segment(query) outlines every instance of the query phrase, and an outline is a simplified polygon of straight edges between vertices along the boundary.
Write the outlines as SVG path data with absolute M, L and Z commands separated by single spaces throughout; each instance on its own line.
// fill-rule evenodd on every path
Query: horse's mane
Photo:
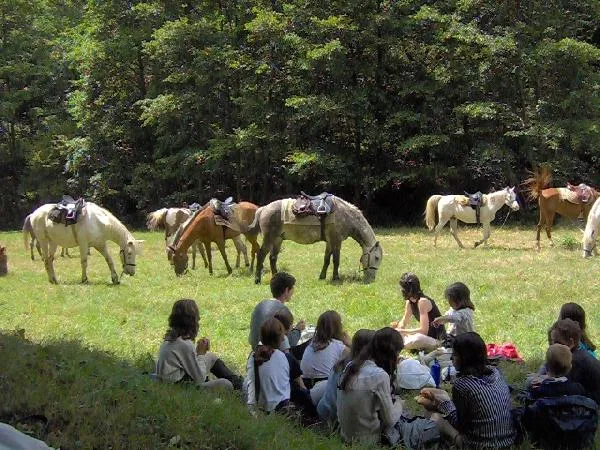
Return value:
M 362 213 L 362 211 L 357 207 L 353 204 L 337 196 L 334 197 L 350 209 Z
M 552 179 L 552 174 L 550 169 L 547 165 L 543 165 L 536 168 L 535 172 L 528 172 L 532 175 L 522 183 L 528 199 L 532 201 L 537 200 L 542 190 L 550 186 Z
M 93 205 L 98 211 L 102 213 L 109 219 L 107 224 L 105 225 L 108 230 L 120 235 L 125 240 L 133 239 L 133 237 L 129 231 L 123 223 L 119 221 L 119 219 L 106 209 L 94 203 L 88 202 L 88 206 Z

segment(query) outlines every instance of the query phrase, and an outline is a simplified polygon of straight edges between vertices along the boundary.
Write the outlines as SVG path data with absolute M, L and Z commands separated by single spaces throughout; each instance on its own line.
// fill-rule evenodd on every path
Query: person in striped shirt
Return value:
M 508 448 L 514 443 L 516 434 L 511 415 L 511 399 L 508 386 L 496 368 L 486 365 L 487 355 L 485 343 L 476 332 L 467 332 L 457 336 L 453 344 L 453 361 L 459 375 L 453 387 L 451 399 L 445 390 L 424 387 L 417 401 L 432 413 L 431 419 L 437 422 L 443 435 L 459 448 Z

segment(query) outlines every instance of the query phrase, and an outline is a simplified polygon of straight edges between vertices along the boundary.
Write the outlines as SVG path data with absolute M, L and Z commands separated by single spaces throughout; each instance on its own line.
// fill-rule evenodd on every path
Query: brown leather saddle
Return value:
M 321 240 L 325 241 L 324 225 L 325 217 L 334 211 L 333 194 L 324 192 L 316 196 L 311 196 L 301 191 L 301 194 L 297 197 L 295 202 L 292 206 L 292 211 L 295 215 L 300 217 L 311 216 L 318 216 L 321 226 Z
M 479 227 L 480 223 L 480 209 L 483 202 L 483 196 L 482 192 L 478 191 L 477 193 L 471 194 L 465 192 L 465 194 L 468 198 L 468 205 L 475 210 L 476 216 L 476 222 Z
M 215 198 L 211 199 L 209 203 L 215 215 L 219 215 L 228 221 L 231 216 L 232 212 L 232 206 L 235 204 L 232 197 L 228 197 L 225 201 L 221 201 Z

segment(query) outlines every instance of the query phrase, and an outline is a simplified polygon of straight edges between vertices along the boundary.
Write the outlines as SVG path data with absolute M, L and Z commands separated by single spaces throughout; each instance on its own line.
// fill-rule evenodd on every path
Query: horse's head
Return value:
M 130 239 L 124 247 L 120 249 L 120 257 L 124 273 L 131 276 L 135 275 L 136 265 L 136 253 L 140 245 L 143 241 Z
M 517 201 L 517 195 L 515 191 L 515 186 L 511 187 L 513 188 L 507 187 L 505 189 L 505 199 L 504 203 L 512 210 L 514 211 L 518 211 L 520 209 L 519 205 Z
M 583 258 L 587 258 L 591 257 L 594 250 L 596 246 L 596 231 L 593 227 L 587 226 L 584 232 L 583 241 Z
M 372 247 L 363 253 L 360 259 L 360 262 L 363 268 L 364 274 L 364 281 L 367 283 L 374 281 L 383 256 L 382 248 L 378 241 L 372 246 Z
M 186 270 L 188 266 L 188 256 L 187 251 L 179 251 L 172 249 L 173 253 L 171 258 L 175 273 L 177 276 L 181 276 Z

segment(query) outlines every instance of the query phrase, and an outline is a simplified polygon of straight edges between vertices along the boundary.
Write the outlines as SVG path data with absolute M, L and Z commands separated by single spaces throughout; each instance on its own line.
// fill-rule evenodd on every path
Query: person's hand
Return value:
M 393 328 L 398 328 L 399 324 L 399 321 L 393 321 L 390 323 L 390 327 Z
M 305 330 L 306 326 L 306 324 L 305 320 L 300 320 L 296 325 L 294 328 L 295 328 L 300 331 L 301 331 Z
M 206 337 L 202 338 L 197 341 L 196 351 L 198 355 L 203 355 L 207 353 L 209 351 L 210 347 L 210 340 Z
M 423 388 L 420 393 L 419 397 L 416 397 L 416 401 L 427 409 L 430 410 L 437 410 L 442 402 L 450 400 L 449 394 L 445 391 L 441 389 L 433 388 Z
M 436 327 L 441 325 L 442 323 L 442 321 L 437 318 L 432 321 L 433 326 L 435 326 Z

